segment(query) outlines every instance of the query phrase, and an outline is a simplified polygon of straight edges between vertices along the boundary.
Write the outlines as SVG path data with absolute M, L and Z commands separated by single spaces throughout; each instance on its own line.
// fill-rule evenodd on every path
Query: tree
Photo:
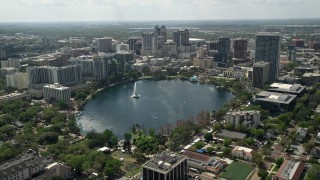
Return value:
M 139 164 L 140 162 L 140 164 L 145 162 L 147 158 L 144 156 L 144 154 L 138 151 L 136 151 L 132 156 Z
M 320 165 L 314 164 L 309 168 L 308 173 L 306 180 L 313 180 L 320 179 Z
M 0 127 L 0 136 L 2 135 L 5 139 L 1 139 L 4 140 L 7 138 L 10 137 L 14 134 L 15 130 L 14 126 L 12 125 L 7 125 Z
M 312 152 L 311 151 L 315 146 L 315 145 L 314 141 L 310 140 L 309 141 L 303 144 L 303 148 L 304 147 L 306 152 L 308 153 Z
M 213 130 L 216 131 L 220 130 L 222 128 L 222 124 L 220 123 L 215 123 L 213 126 Z
M 152 128 L 150 128 L 149 131 L 149 135 L 153 137 L 155 136 L 155 130 Z
M 261 179 L 265 179 L 268 175 L 268 172 L 264 169 L 259 169 L 258 174 L 259 177 L 261 177 Z
M 212 133 L 206 133 L 204 136 L 205 141 L 208 142 L 212 141 L 213 137 Z
M 232 149 L 228 147 L 225 147 L 223 150 L 223 155 L 226 156 L 227 156 L 231 153 Z
M 280 167 L 284 161 L 284 158 L 282 157 L 277 158 L 275 161 L 275 165 L 276 163 L 277 167 Z
M 58 140 L 58 134 L 54 132 L 47 132 L 45 133 L 40 136 L 39 143 L 42 144 L 52 144 L 57 142 Z
M 124 136 L 125 140 L 124 141 L 123 149 L 129 151 L 130 153 L 131 149 L 131 144 L 130 139 L 131 141 L 132 135 L 129 133 L 125 133 Z
M 225 145 L 223 146 L 230 146 L 232 142 L 233 141 L 229 139 L 225 139 L 223 144 Z
M 57 103 L 60 110 L 63 110 L 68 109 L 68 105 L 65 101 L 61 100 L 60 99 Z
M 254 128 L 250 131 L 253 136 L 259 139 L 262 138 L 265 133 L 266 132 L 262 129 L 256 129 Z
M 209 147 L 208 146 L 206 150 L 210 155 L 214 150 L 214 148 L 210 146 Z
M 179 128 L 175 128 L 171 135 L 170 139 L 171 145 L 171 149 L 175 150 L 179 148 L 182 145 L 184 145 L 188 143 L 192 138 L 192 132 L 190 128 L 186 127 L 177 127 Z
M 194 144 L 196 149 L 200 149 L 204 147 L 205 144 L 201 141 L 197 142 Z
M 246 138 L 244 141 L 247 145 L 252 146 L 254 143 L 255 142 L 253 138 Z
M 263 158 L 262 154 L 259 153 L 259 152 L 255 152 L 251 155 L 253 156 L 253 161 L 259 166 L 261 166 L 263 163 Z

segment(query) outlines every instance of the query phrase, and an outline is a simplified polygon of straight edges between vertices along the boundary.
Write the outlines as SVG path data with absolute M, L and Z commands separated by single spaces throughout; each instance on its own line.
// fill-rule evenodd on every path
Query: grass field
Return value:
M 242 162 L 237 162 L 233 161 L 229 166 L 228 165 L 225 171 L 220 174 L 221 177 L 230 180 L 245 180 L 246 178 L 250 173 L 253 169 L 254 168 L 250 165 Z

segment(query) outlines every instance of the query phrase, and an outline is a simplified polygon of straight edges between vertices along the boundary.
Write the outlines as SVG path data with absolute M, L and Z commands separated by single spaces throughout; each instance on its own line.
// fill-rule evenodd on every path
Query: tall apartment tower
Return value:
M 253 68 L 252 87 L 262 88 L 268 81 L 269 77 L 269 71 L 270 73 L 269 67 L 270 63 L 269 62 L 259 61 L 261 62 L 254 63 Z
M 182 29 L 176 32 L 173 32 L 173 41 L 176 42 L 177 46 L 178 47 L 182 46 L 186 46 L 189 45 L 189 31 L 186 29 Z
M 280 56 L 280 47 L 281 37 L 279 33 L 260 33 L 256 35 L 256 39 L 255 58 L 255 62 L 265 61 L 270 63 L 269 81 L 272 82 L 278 79 L 279 70 Z
M 42 66 L 32 67 L 28 67 L 27 70 L 29 82 L 29 84 L 31 88 L 38 89 L 42 88 L 44 84 L 51 84 L 58 83 L 64 86 L 73 86 L 78 85 L 82 83 L 82 73 L 81 66 L 79 65 L 68 65 L 70 66 L 58 67 Z
M 99 51 L 102 52 L 109 53 L 107 52 L 112 52 L 112 38 L 110 37 L 105 37 L 103 38 L 99 38 Z
M 44 99 L 47 100 L 62 100 L 66 102 L 68 102 L 70 100 L 71 94 L 70 88 L 68 87 L 63 86 L 57 83 L 53 84 L 49 84 L 44 86 L 43 89 Z
M 244 59 L 246 58 L 248 43 L 249 42 L 245 39 L 237 39 L 235 40 L 234 41 L 233 47 L 234 51 L 234 58 L 240 59 Z
M 4 68 L 12 67 L 15 68 L 21 68 L 20 60 L 18 59 L 10 59 L 6 61 L 1 61 L 1 67 Z
M 296 47 L 294 46 L 288 46 L 287 49 L 288 60 L 291 61 L 295 61 L 296 55 Z

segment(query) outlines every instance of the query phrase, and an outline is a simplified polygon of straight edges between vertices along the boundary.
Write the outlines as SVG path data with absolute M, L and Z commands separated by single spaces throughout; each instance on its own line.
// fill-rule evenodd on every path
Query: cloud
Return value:
M 180 20 L 203 19 L 254 19 L 293 18 L 301 18 L 320 17 L 318 7 L 320 7 L 320 0 L 230 0 L 0 0 L 0 21 L 93 21 L 110 21 L 133 20 Z

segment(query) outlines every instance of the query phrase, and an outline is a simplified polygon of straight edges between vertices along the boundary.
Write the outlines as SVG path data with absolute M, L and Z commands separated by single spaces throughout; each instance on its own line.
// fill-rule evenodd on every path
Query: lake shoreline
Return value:
M 87 102 L 92 99 L 97 95 L 112 87 L 118 86 L 122 84 L 127 83 L 134 82 L 138 80 L 145 80 L 149 81 L 160 82 L 164 80 L 168 82 L 170 82 L 170 80 L 180 80 L 182 84 L 175 85 L 173 85 L 177 83 L 170 83 L 176 88 L 178 92 L 185 86 L 189 88 L 192 87 L 202 89 L 204 88 L 202 86 L 184 85 L 183 81 L 187 81 L 191 82 L 187 79 L 182 79 L 179 77 L 164 79 L 163 80 L 155 79 L 151 77 L 146 77 L 148 78 L 140 78 L 135 80 L 129 81 L 125 81 L 110 85 L 110 86 L 103 88 L 98 89 L 91 97 L 86 99 L 86 103 Z M 77 113 L 77 120 L 78 126 L 81 130 L 83 135 L 85 131 L 86 132 L 90 132 L 88 131 L 93 130 L 101 131 L 101 125 L 96 127 L 100 127 L 98 129 L 94 127 L 96 122 L 99 121 L 103 121 L 102 124 L 105 123 L 105 120 L 99 120 L 93 116 L 95 115 L 93 114 L 89 115 L 86 115 L 87 120 L 82 119 L 84 120 L 81 121 L 85 121 L 85 124 L 81 123 L 80 119 L 81 119 L 81 116 L 84 116 L 83 113 L 87 107 Z M 215 102 L 217 98 L 221 98 L 215 95 L 215 99 L 213 100 L 215 101 L 211 103 L 211 106 L 209 102 L 209 108 L 203 108 L 196 111 L 193 110 L 194 113 L 190 115 L 190 113 L 184 114 L 186 113 L 182 111 L 176 112 L 175 113 L 173 109 L 174 116 L 171 116 L 170 123 L 174 125 L 180 119 L 184 117 L 185 120 L 188 117 L 195 116 L 202 111 L 204 110 L 202 109 L 207 109 L 207 112 L 211 112 L 213 108 L 214 109 L 219 110 L 221 105 L 217 105 L 215 104 L 220 104 L 222 103 L 217 103 Z M 222 89 L 213 84 L 208 82 L 202 83 L 198 82 L 200 83 L 191 83 L 194 84 L 204 84 L 208 86 L 214 86 L 215 89 L 219 89 L 214 93 L 217 94 L 221 93 L 225 94 L 225 93 L 229 95 L 222 95 L 227 97 L 222 97 L 218 102 L 224 102 L 223 104 L 229 103 L 235 97 L 233 93 L 227 89 L 223 87 L 224 91 L 219 90 Z M 147 117 L 144 119 L 162 119 L 157 116 L 159 115 L 154 115 L 151 117 Z M 191 92 L 188 93 L 191 95 L 186 95 L 185 97 L 189 96 L 194 99 L 197 99 L 196 95 L 195 97 Z M 135 121 L 131 122 L 129 126 L 127 125 L 128 121 L 126 122 L 126 126 L 131 127 L 134 124 L 136 124 L 136 118 Z M 181 102 L 180 106 L 186 106 L 182 103 L 187 100 L 185 100 L 180 99 L 178 102 L 182 101 Z M 177 116 L 176 113 L 183 113 L 179 115 L 180 118 L 172 119 L 173 118 Z M 105 102 L 100 98 L 95 100 L 95 101 L 99 101 L 100 103 Z M 161 126 L 153 125 L 151 126 L 156 126 L 156 129 L 159 130 Z M 156 112 L 161 116 L 162 112 L 160 110 Z M 130 95 L 129 94 L 129 90 L 126 90 L 126 96 Z M 111 127 L 113 127 L 114 126 L 108 124 L 107 129 Z M 208 92 L 205 93 L 207 94 L 211 94 L 210 91 L 203 89 Z M 169 122 L 168 120 L 164 119 L 166 121 L 161 121 L 162 123 Z M 134 100 L 140 103 L 142 101 L 140 100 Z M 141 124 L 139 125 L 144 125 L 145 123 L 138 122 Z M 149 125 L 146 125 L 148 130 L 150 128 Z M 124 100 L 127 101 L 131 102 L 131 100 Z M 85 129 L 83 126 L 84 124 L 86 127 Z M 120 121 L 124 119 L 123 118 L 121 119 L 120 117 Z M 157 90 L 157 87 L 153 87 L 151 88 L 156 88 Z M 170 96 L 168 100 L 169 102 L 170 100 Z M 101 117 L 105 118 L 107 117 L 103 116 Z M 167 84 L 169 83 L 165 83 L 163 84 Z M 181 88 L 178 86 L 182 86 Z M 193 92 L 197 92 L 199 91 L 195 91 Z M 146 124 L 150 123 L 150 121 Z M 151 123 L 155 123 L 157 122 L 153 122 Z M 212 97 L 211 100 L 209 101 L 212 101 Z M 101 106 L 102 104 L 98 105 Z M 101 113 L 100 111 L 97 112 Z M 149 111 L 146 112 L 149 113 Z M 116 91 L 118 90 L 113 90 Z M 118 100 L 113 100 L 116 101 Z M 189 101 L 192 102 L 194 101 Z M 146 105 L 142 106 L 143 107 Z M 104 111 L 106 110 L 101 110 Z M 110 118 L 113 119 L 115 118 Z

